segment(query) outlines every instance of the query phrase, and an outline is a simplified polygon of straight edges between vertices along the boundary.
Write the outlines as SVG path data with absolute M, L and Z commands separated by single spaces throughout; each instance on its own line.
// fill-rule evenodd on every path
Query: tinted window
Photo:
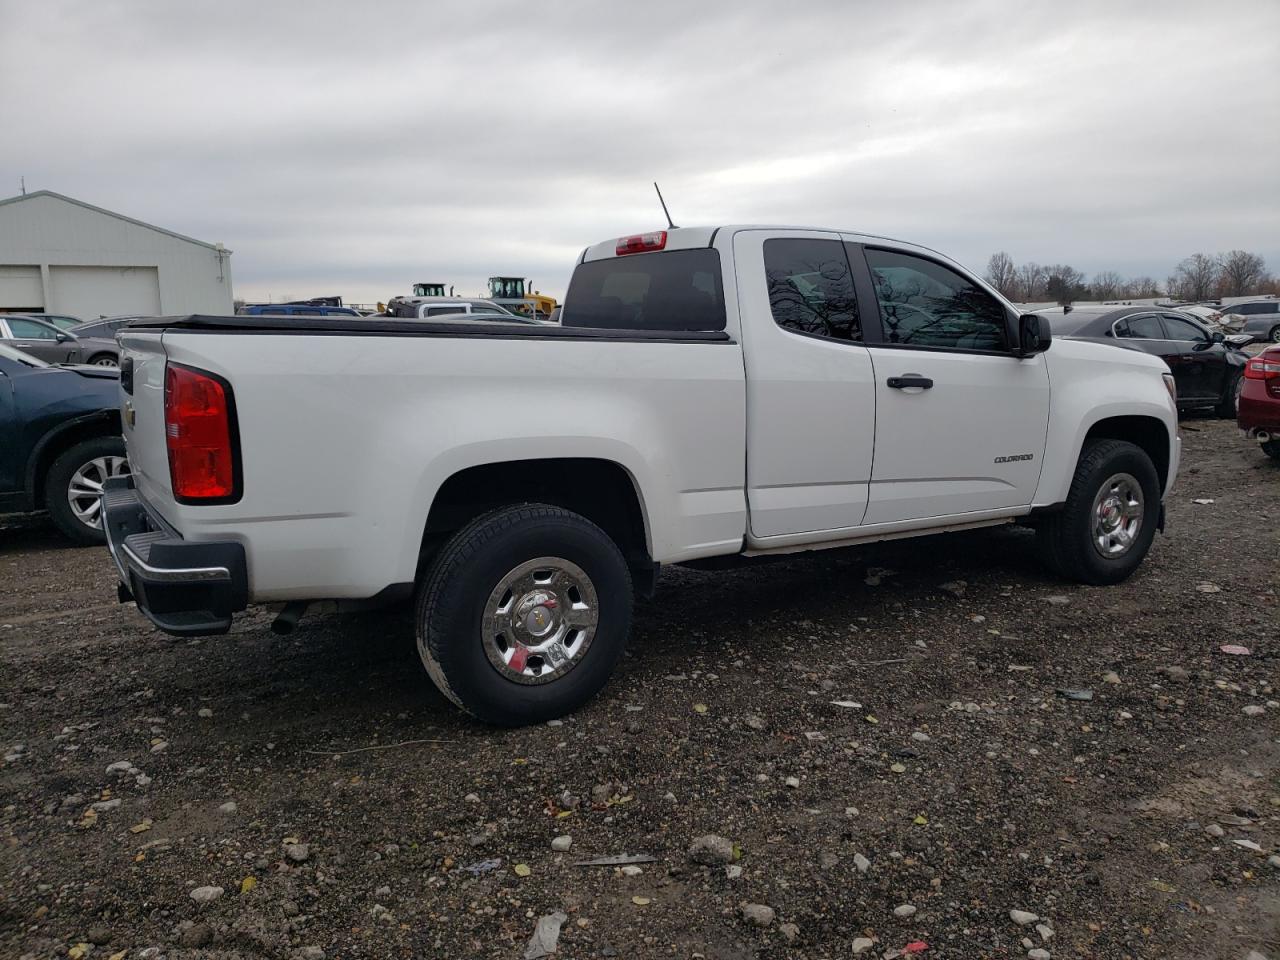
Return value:
M 1152 314 L 1144 314 L 1124 318 L 1115 323 L 1114 328 L 1116 336 L 1124 338 L 1147 339 L 1165 339 L 1165 334 L 1157 317 Z
M 52 340 L 56 339 L 58 332 L 55 328 L 36 321 L 17 318 L 9 318 L 8 323 L 14 339 L 43 339 Z
M 1193 342 L 1205 341 L 1209 339 L 1208 335 L 1192 322 L 1184 318 L 1175 315 L 1165 314 L 1163 320 L 1167 338 L 1171 340 Z
M 81 337 L 100 337 L 113 338 L 116 324 L 99 323 L 77 326 L 73 331 L 76 336 Z
M 449 305 L 445 306 L 430 307 L 426 309 L 425 316 L 432 316 L 467 313 L 465 305 Z
M 846 341 L 862 341 L 862 333 L 850 268 L 843 243 L 835 240 L 781 238 L 764 241 L 764 257 L 767 285 L 772 316 L 778 325 L 788 330 Z
M 561 315 L 561 325 L 571 327 L 684 331 L 719 331 L 725 328 L 725 309 L 723 303 L 719 254 L 711 248 L 694 249 L 631 255 L 588 262 L 578 266 L 572 277 Z
M 1006 348 L 1006 310 L 992 295 L 950 268 L 923 258 L 907 254 L 867 248 L 865 254 L 873 276 L 886 340 L 891 343 L 958 349 L 1002 350 Z

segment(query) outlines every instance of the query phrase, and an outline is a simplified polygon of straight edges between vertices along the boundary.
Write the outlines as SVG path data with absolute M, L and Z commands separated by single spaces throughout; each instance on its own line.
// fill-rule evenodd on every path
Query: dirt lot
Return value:
M 858 937 L 877 941 L 861 955 L 882 958 L 922 941 L 932 957 L 1122 957 L 1280 957 L 1280 846 L 1280 470 L 1225 422 L 1198 419 L 1184 424 L 1185 459 L 1165 534 L 1136 578 L 1116 589 L 1083 588 L 1051 580 L 1036 566 L 1026 530 L 998 529 L 797 559 L 720 575 L 673 568 L 640 613 L 627 660 L 600 699 L 562 724 L 500 732 L 466 721 L 435 692 L 418 664 L 406 615 L 312 616 L 287 640 L 271 635 L 267 611 L 240 620 L 231 636 L 182 643 L 153 631 L 133 608 L 114 604 L 114 575 L 104 551 L 67 548 L 43 520 L 12 522 L 0 530 L 0 807 L 0 957 L 523 957 L 538 918 L 563 910 L 558 957 L 851 957 Z M 690 842 L 711 833 L 736 844 L 731 864 L 693 862 Z M 628 871 L 578 862 L 623 852 L 657 858 Z M 190 895 L 203 886 L 225 891 L 204 905 Z M 1222 644 L 1244 644 L 1251 656 L 1223 655 Z M 1091 701 L 1068 699 L 1061 690 L 1091 689 Z M 1039 917 L 1020 927 L 1011 909 Z

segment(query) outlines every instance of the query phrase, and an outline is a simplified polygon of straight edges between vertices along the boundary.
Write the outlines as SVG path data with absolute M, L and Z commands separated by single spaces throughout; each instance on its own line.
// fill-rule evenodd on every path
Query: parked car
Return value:
M 393 298 L 388 305 L 387 315 L 408 319 L 435 319 L 441 317 L 463 315 L 497 319 L 507 322 L 530 322 L 530 318 L 517 315 L 500 305 L 484 299 L 473 299 L 425 296 Z
M 1243 318 L 1243 323 L 1240 327 L 1240 332 L 1250 334 L 1257 339 L 1280 343 L 1280 299 L 1260 299 L 1258 300 L 1224 305 L 1221 309 L 1225 322 L 1237 318 Z
M 79 337 L 88 337 L 102 339 L 114 340 L 118 330 L 135 319 L 139 319 L 139 315 L 124 315 L 126 316 L 106 317 L 91 321 L 84 322 L 68 331 Z
M 120 430 L 118 369 L 99 366 L 55 366 L 0 342 L 0 512 L 24 512 L 47 509 L 58 528 L 73 541 L 84 544 L 104 543 L 100 498 L 106 480 L 128 473 L 125 445 Z
M 1251 358 L 1246 366 L 1237 417 L 1238 425 L 1249 436 L 1257 439 L 1263 451 L 1272 458 L 1280 461 L 1280 345 L 1268 348 L 1258 355 Z
M 1146 352 L 1161 357 L 1173 373 L 1177 389 L 1177 404 L 1180 411 L 1212 409 L 1222 417 L 1235 417 L 1235 405 L 1248 355 L 1218 332 L 1210 330 L 1199 318 L 1177 310 L 1142 307 L 1079 307 L 1064 315 L 1058 307 L 1046 312 L 1055 336 L 1112 344 Z
M 347 307 L 312 304 L 252 304 L 239 308 L 237 315 L 256 316 L 313 316 L 336 317 L 362 317 L 361 313 L 353 308 Z
M 112 367 L 117 366 L 119 349 L 114 339 L 83 337 L 71 332 L 60 330 L 54 325 L 26 316 L 0 315 L 0 341 L 23 352 L 52 363 L 85 364 Z
M 42 313 L 36 314 L 10 314 L 10 316 L 18 316 L 31 317 L 51 324 L 61 330 L 69 330 L 82 323 L 81 318 L 67 315 L 62 315 Z
M 109 544 L 127 596 L 160 628 L 180 636 L 225 632 L 248 602 L 286 602 L 276 626 L 286 633 L 313 599 L 379 602 L 416 595 L 418 647 L 428 674 L 451 700 L 487 722 L 521 725 L 576 709 L 603 686 L 624 651 L 635 593 L 651 594 L 662 564 L 782 554 L 1015 522 L 1034 524 L 1050 568 L 1081 583 L 1115 584 L 1135 572 L 1160 526 L 1181 453 L 1170 371 L 1158 357 L 1080 340 L 1053 340 L 1045 317 L 1021 315 L 984 282 L 938 253 L 907 243 L 833 231 L 729 226 L 658 231 L 588 247 L 572 275 L 559 325 L 333 320 L 321 331 L 288 318 L 154 318 L 126 327 L 121 399 L 133 476 L 110 481 L 106 503 Z

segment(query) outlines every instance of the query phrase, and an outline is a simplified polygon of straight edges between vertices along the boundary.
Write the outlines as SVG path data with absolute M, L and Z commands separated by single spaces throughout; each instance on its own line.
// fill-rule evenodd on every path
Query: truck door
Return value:
M 863 338 L 861 316 L 846 251 L 837 234 L 802 231 L 751 230 L 735 234 L 734 256 L 742 324 L 747 382 L 747 484 L 750 540 L 761 546 L 769 538 L 810 534 L 820 540 L 826 532 L 859 526 L 866 508 L 875 428 L 875 389 L 872 365 Z
M 922 252 L 849 244 L 850 257 L 863 294 L 869 351 L 874 369 L 876 424 L 873 467 L 865 525 L 940 518 L 1029 506 L 1034 496 L 1046 442 L 1049 405 L 1049 380 L 1044 354 L 1021 360 L 1012 354 L 1010 340 L 1016 327 L 1011 310 L 980 284 L 951 265 Z

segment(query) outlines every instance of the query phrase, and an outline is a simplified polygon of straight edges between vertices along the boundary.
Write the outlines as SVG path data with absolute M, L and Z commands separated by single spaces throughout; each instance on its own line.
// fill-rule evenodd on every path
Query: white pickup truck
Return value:
M 513 725 L 552 718 L 578 707 L 605 684 L 628 639 L 634 593 L 651 591 L 660 564 L 813 550 L 1014 522 L 1036 525 L 1048 564 L 1064 577 L 1095 584 L 1118 583 L 1139 566 L 1161 522 L 1180 453 L 1173 381 L 1159 357 L 1050 336 L 1044 318 L 1019 313 L 979 279 L 935 251 L 898 241 L 832 230 L 727 226 L 659 231 L 598 243 L 581 254 L 557 326 L 270 317 L 174 317 L 134 323 L 122 333 L 122 420 L 133 474 L 110 482 L 104 500 L 106 532 L 122 581 L 120 592 L 162 629 L 178 635 L 223 633 L 246 604 L 284 602 L 276 626 L 289 630 L 309 601 L 415 601 L 418 647 L 429 675 L 451 700 L 485 721 Z

